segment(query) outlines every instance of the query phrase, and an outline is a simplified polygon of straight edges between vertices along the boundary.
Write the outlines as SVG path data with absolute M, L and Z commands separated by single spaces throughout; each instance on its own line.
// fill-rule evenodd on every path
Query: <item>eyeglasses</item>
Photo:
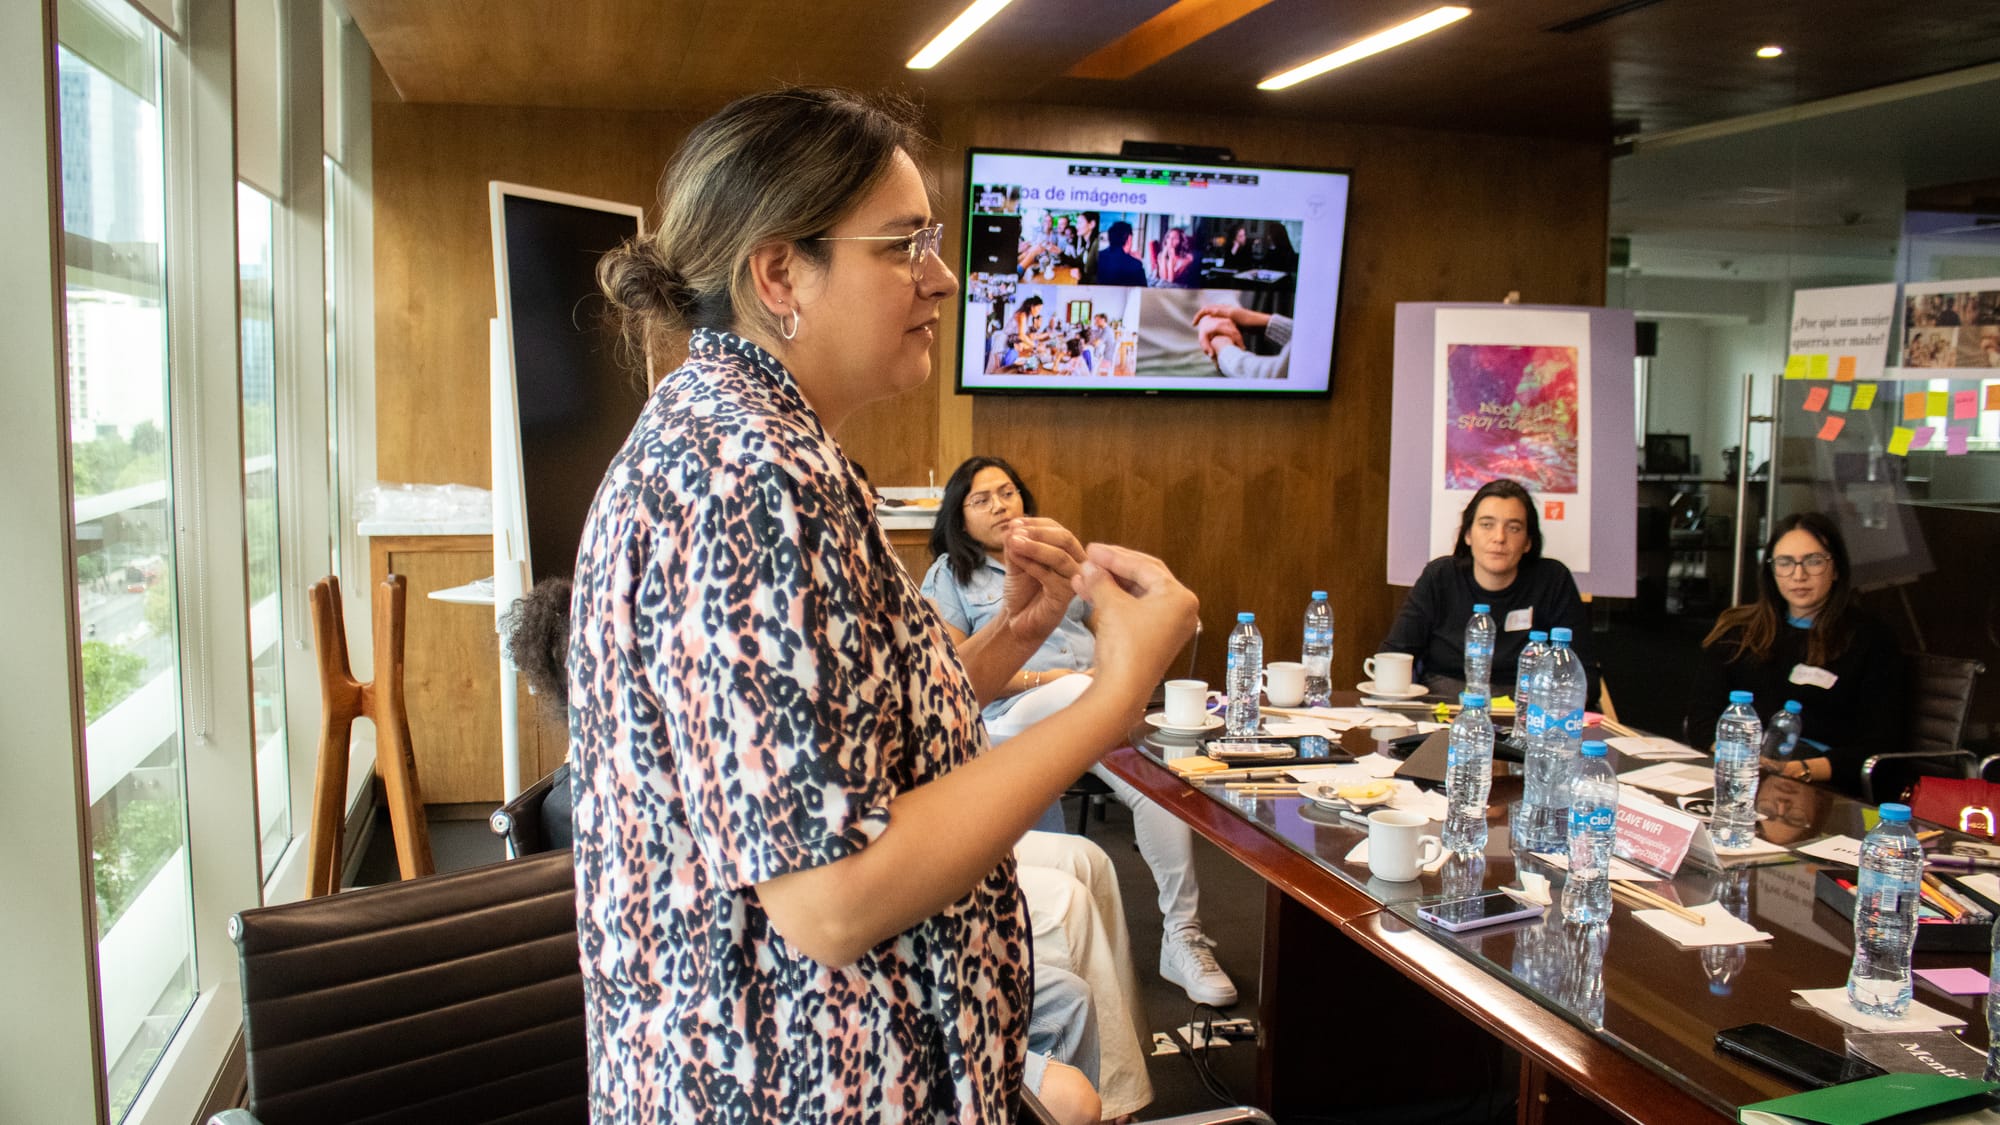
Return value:
M 806 239 L 806 241 L 881 241 L 905 244 L 909 259 L 910 274 L 913 282 L 920 281 L 927 258 L 940 250 L 944 224 L 940 223 L 919 229 L 908 235 L 848 236 L 820 236 Z
M 1012 504 L 1019 496 L 1019 491 L 1010 485 L 989 493 L 985 492 L 974 493 L 968 496 L 963 506 L 965 510 L 971 511 L 998 507 L 1003 508 Z
M 1831 562 L 1830 555 L 1823 553 L 1813 553 L 1798 559 L 1790 556 L 1776 556 L 1772 558 L 1771 563 L 1774 573 L 1779 576 L 1790 576 L 1798 567 L 1803 567 L 1806 575 L 1817 576 L 1826 572 Z

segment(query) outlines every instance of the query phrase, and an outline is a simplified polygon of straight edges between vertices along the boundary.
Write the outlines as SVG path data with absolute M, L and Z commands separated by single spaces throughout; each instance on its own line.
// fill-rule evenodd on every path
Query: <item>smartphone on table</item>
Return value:
M 1539 916 L 1545 910 L 1540 904 L 1518 900 L 1502 892 L 1495 891 L 1460 898 L 1444 900 L 1419 907 L 1419 917 L 1453 933 Z
M 1718 1050 L 1757 1064 L 1813 1089 L 1885 1074 L 1882 1068 L 1863 1059 L 1834 1051 L 1767 1024 L 1753 1023 L 1718 1031 L 1714 1043 Z

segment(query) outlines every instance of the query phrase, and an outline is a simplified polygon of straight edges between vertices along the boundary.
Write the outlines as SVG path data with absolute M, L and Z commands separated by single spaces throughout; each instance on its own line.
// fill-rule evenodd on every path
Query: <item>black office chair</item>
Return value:
M 249 1090 L 248 1108 L 214 1115 L 209 1125 L 322 1125 L 359 1121 L 506 1121 L 513 1125 L 582 1125 L 589 1119 L 584 1004 L 578 954 L 573 866 L 568 852 L 556 853 L 242 912 L 229 925 L 239 951 L 244 1003 L 243 1037 Z
M 1978 676 L 1986 670 L 1979 660 L 1926 653 L 1905 653 L 1909 675 L 1909 744 L 1904 751 L 1873 755 L 1862 764 L 1862 796 L 1870 805 L 1905 796 L 1920 777 L 1972 778 L 1982 766 L 1960 745 Z
M 571 819 L 572 800 L 569 765 L 565 763 L 530 786 L 490 815 L 489 824 L 493 831 L 505 839 L 509 855 L 519 857 L 551 850 L 570 850 L 574 831 Z

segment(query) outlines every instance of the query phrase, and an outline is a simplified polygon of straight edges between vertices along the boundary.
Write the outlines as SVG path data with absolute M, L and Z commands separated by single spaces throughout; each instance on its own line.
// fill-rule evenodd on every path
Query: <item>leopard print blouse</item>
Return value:
M 986 745 L 977 700 L 945 634 L 873 518 L 875 497 L 773 356 L 729 333 L 696 332 L 686 365 L 662 381 L 606 475 L 583 533 L 575 575 L 570 660 L 578 901 L 594 1122 L 1002 1122 L 1020 1080 L 1032 973 L 1029 930 L 1010 859 L 937 915 L 883 942 L 850 966 L 829 969 L 789 947 L 760 906 L 756 883 L 856 853 L 887 828 L 889 801 L 979 754 Z

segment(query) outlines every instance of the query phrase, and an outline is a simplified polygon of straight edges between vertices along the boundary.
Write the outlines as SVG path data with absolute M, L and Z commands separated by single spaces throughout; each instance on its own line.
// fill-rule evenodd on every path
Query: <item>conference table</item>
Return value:
M 1844 987 L 1852 950 L 1851 920 L 1815 898 L 1815 873 L 1826 864 L 1806 857 L 1715 872 L 1684 862 L 1674 879 L 1645 885 L 1686 907 L 1715 901 L 1774 938 L 1748 945 L 1683 949 L 1617 904 L 1607 927 L 1563 924 L 1558 905 L 1538 919 L 1452 934 L 1418 920 L 1417 903 L 1514 884 L 1523 869 L 1548 876 L 1560 895 L 1561 871 L 1538 856 L 1511 851 L 1506 810 L 1520 797 L 1521 779 L 1505 764 L 1496 768 L 1486 852 L 1401 884 L 1372 878 L 1366 865 L 1343 862 L 1367 831 L 1303 797 L 1189 782 L 1162 763 L 1199 753 L 1199 739 L 1145 726 L 1104 761 L 1115 772 L 1261 878 L 1267 886 L 1259 985 L 1257 1103 L 1280 1118 L 1326 1113 L 1393 1120 L 1479 1112 L 1478 1100 L 1513 1085 L 1519 1121 L 1733 1122 L 1739 1105 L 1799 1092 L 1789 1080 L 1713 1050 L 1715 1031 L 1751 1022 L 1771 1024 L 1838 1052 L 1844 1047 L 1844 1026 L 1797 1003 L 1793 990 Z M 1830 835 L 1864 836 L 1870 809 L 1829 791 L 1766 775 L 1760 788 L 1761 837 L 1794 846 Z M 1983 996 L 1953 996 L 1920 981 L 1916 1000 L 1966 1020 L 1965 1041 L 1984 1049 Z M 1339 749 L 1358 757 L 1410 728 L 1355 728 L 1342 735 Z M 1917 953 L 1917 968 L 1986 967 L 1984 953 Z M 1621 774 L 1643 763 L 1612 753 Z

